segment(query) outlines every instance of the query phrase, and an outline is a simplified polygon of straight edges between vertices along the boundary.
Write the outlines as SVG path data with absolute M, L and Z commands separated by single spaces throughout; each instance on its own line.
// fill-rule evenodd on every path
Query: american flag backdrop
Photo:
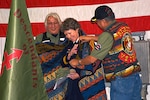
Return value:
M 101 5 L 107 5 L 111 7 L 115 13 L 117 20 L 125 22 L 131 27 L 132 32 L 141 31 L 149 31 L 150 34 L 150 30 L 150 0 L 26 0 L 26 5 L 27 3 L 29 17 L 32 27 L 32 31 L 34 36 L 35 36 L 41 33 L 45 32 L 44 23 L 45 18 L 48 13 L 52 12 L 56 12 L 60 15 L 62 22 L 65 18 L 70 17 L 72 17 L 76 19 L 80 22 L 82 29 L 88 34 L 99 34 L 102 32 L 101 31 L 96 25 L 91 23 L 90 20 L 94 15 L 94 12 L 97 7 Z M 10 7 L 12 0 L 0 0 L 0 68 L 1 66 L 3 54 L 3 51 L 5 43 L 5 39 L 7 31 L 8 21 L 9 19 Z M 149 34 L 149 39 L 150 37 L 150 35 Z
M 94 11 L 96 8 L 97 7 L 104 4 L 110 6 L 113 10 L 115 13 L 117 20 L 126 22 L 131 28 L 132 32 L 137 31 L 150 30 L 150 10 L 149 6 L 150 4 L 150 0 L 26 0 L 26 2 L 28 9 L 29 18 L 32 25 L 32 29 L 34 36 L 35 36 L 45 31 L 44 25 L 43 23 L 47 14 L 51 12 L 56 12 L 60 15 L 62 22 L 65 18 L 70 17 L 72 17 L 76 19 L 80 22 L 82 29 L 88 34 L 99 34 L 102 32 L 101 31 L 96 25 L 91 23 L 90 20 L 92 16 L 93 18 L 94 12 Z M 9 15 L 10 5 L 12 0 L 0 0 L 0 37 L 5 37 L 6 35 L 7 30 L 7 26 Z
M 101 5 L 107 5 L 111 7 L 115 13 L 117 20 L 126 22 L 131 28 L 132 32 L 139 31 L 149 31 L 150 29 L 150 10 L 149 6 L 150 4 L 150 0 L 26 0 L 30 22 L 31 22 L 33 34 L 35 36 L 45 31 L 44 22 L 46 15 L 51 12 L 56 12 L 60 15 L 62 22 L 65 18 L 70 17 L 72 17 L 76 19 L 80 22 L 82 29 L 88 34 L 99 34 L 102 32 L 101 31 L 96 25 L 91 23 L 90 20 L 94 15 L 94 12 L 97 7 Z M 0 0 L 0 47 L 1 45 L 0 52 L 0 66 L 2 59 L 4 46 L 5 44 L 5 38 L 8 24 L 10 7 L 11 3 L 12 0 Z

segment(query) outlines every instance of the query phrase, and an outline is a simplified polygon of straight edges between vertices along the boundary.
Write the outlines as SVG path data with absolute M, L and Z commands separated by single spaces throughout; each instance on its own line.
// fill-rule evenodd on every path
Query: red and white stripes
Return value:
M 93 0 L 95 1 L 89 0 L 43 0 L 44 1 L 38 0 L 32 0 L 32 3 L 30 0 L 26 0 L 28 11 L 29 16 L 32 27 L 32 29 L 34 36 L 39 34 L 45 31 L 43 23 L 46 15 L 51 12 L 57 12 L 60 16 L 62 20 L 62 22 L 65 18 L 70 17 L 72 17 L 76 19 L 80 22 L 81 26 L 86 33 L 89 34 L 99 34 L 102 32 L 101 31 L 96 25 L 91 23 L 90 20 L 94 15 L 94 12 L 95 8 L 99 6 L 104 4 L 110 6 L 113 10 L 115 13 L 117 20 L 126 22 L 131 28 L 132 31 L 137 31 L 150 30 L 150 10 L 149 8 L 150 0 Z M 8 20 L 9 20 L 9 16 L 10 6 L 11 0 L 0 0 L 0 37 L 4 37 L 6 36 Z

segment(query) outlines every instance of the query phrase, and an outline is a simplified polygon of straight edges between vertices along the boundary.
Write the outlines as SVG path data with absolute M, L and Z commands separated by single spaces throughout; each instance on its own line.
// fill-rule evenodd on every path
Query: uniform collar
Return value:
M 116 23 L 116 20 L 112 21 L 112 23 L 107 27 L 106 27 L 105 31 L 109 29 L 111 27 Z

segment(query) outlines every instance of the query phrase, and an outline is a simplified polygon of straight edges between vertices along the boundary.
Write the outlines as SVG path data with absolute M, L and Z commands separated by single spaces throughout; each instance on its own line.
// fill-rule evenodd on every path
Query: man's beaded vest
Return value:
M 104 69 L 106 80 L 106 81 L 110 81 L 115 79 L 116 75 L 117 76 L 125 77 L 141 70 L 140 67 L 139 62 L 137 60 L 135 51 L 133 46 L 133 42 L 132 40 L 130 28 L 124 23 L 116 22 L 112 24 L 106 31 L 113 35 L 114 41 L 112 48 L 109 52 L 107 56 L 104 59 L 102 63 L 103 63 Z

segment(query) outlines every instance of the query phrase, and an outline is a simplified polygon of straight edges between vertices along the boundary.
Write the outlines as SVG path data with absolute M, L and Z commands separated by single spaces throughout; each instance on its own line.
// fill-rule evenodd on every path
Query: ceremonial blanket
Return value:
M 41 63 L 41 67 L 43 72 L 43 77 L 46 89 L 47 95 L 48 93 L 49 100 L 64 100 L 65 93 L 67 88 L 67 78 L 58 88 L 54 89 L 54 88 L 57 78 L 58 74 L 57 76 L 59 70 L 63 68 L 62 67 L 60 63 L 62 59 L 62 58 L 66 53 L 65 46 L 63 45 L 57 45 L 50 43 L 39 43 L 41 44 L 36 44 L 37 51 L 39 56 L 39 59 Z M 82 94 L 85 99 L 86 100 L 106 100 L 106 94 L 104 80 L 103 75 L 103 71 L 101 67 L 100 66 L 100 61 L 97 61 L 97 62 L 93 64 L 93 71 L 85 70 L 82 71 L 83 76 L 79 82 L 79 86 Z M 86 74 L 88 75 L 85 75 Z

